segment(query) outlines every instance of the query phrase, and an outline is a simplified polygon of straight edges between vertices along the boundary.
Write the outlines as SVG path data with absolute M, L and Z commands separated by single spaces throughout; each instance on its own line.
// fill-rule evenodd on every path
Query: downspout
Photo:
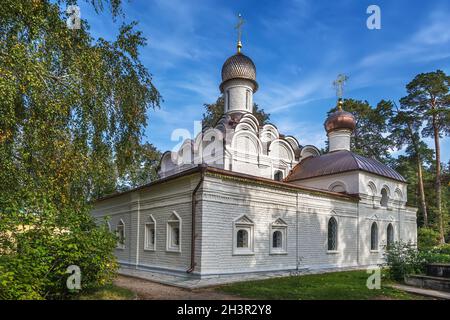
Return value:
M 200 179 L 197 185 L 193 191 L 192 194 L 192 206 L 191 229 L 191 257 L 190 268 L 185 272 L 189 273 L 193 272 L 196 265 L 195 258 L 195 246 L 196 230 L 195 225 L 196 227 L 196 205 L 197 203 L 196 198 L 197 192 L 202 184 L 204 180 L 205 174 L 207 167 L 207 166 L 203 164 L 198 166 L 202 167 L 201 168 L 200 173 Z
M 136 247 L 136 258 L 135 267 L 137 270 L 139 265 L 139 261 L 140 245 L 139 247 L 140 241 L 140 192 L 138 192 L 138 198 L 137 217 L 137 222 Z
M 357 206 L 357 264 L 359 267 L 360 263 L 360 202 L 358 199 Z
M 296 196 L 296 267 L 297 273 L 299 270 L 299 207 L 298 209 L 299 203 L 299 194 L 297 191 Z

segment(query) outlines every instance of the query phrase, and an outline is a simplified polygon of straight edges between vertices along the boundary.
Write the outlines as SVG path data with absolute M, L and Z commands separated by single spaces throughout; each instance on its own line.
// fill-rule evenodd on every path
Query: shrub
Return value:
M 410 274 L 423 272 L 426 264 L 426 260 L 420 254 L 416 247 L 410 243 L 396 242 L 393 244 L 391 244 L 384 254 L 385 263 L 388 267 L 387 273 L 389 278 L 399 281 L 403 280 L 405 275 Z
M 430 263 L 450 263 L 449 245 L 444 245 L 430 249 L 417 249 L 413 244 L 401 242 L 396 242 L 387 249 L 384 254 L 385 264 L 388 267 L 387 272 L 387 276 L 393 280 L 402 281 L 407 274 L 416 274 L 425 273 L 426 265 Z
M 7 241 L 0 242 L 9 251 L 0 258 L 0 299 L 64 299 L 76 293 L 67 289 L 66 281 L 70 274 L 66 273 L 68 266 L 75 265 L 79 267 L 81 272 L 81 291 L 87 290 L 103 285 L 111 281 L 117 269 L 117 264 L 113 252 L 116 242 L 116 237 L 107 230 L 106 226 L 97 226 L 87 212 L 79 212 L 76 220 L 67 220 L 55 222 L 50 218 L 46 220 L 30 219 L 27 228 L 21 228 L 20 232 L 10 231 L 9 242 L 6 246 Z M 9 230 L 15 230 L 9 225 Z
M 430 228 L 426 228 L 424 227 L 418 229 L 418 245 L 419 249 L 430 249 L 438 245 L 439 245 L 439 238 L 440 236 L 438 232 Z

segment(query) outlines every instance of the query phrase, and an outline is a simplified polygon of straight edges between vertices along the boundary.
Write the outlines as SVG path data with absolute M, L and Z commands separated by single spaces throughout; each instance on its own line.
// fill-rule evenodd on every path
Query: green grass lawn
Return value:
M 136 298 L 136 294 L 133 291 L 110 284 L 111 285 L 106 285 L 100 288 L 81 294 L 74 299 L 81 300 L 131 300 Z
M 381 280 L 381 289 L 377 289 L 369 290 L 366 286 L 366 281 L 369 275 L 365 271 L 336 272 L 332 273 L 286 277 L 255 281 L 241 282 L 218 287 L 217 290 L 247 298 L 265 299 L 316 300 L 354 300 L 377 299 L 421 299 L 421 297 L 397 290 L 388 286 L 393 283 L 383 279 Z

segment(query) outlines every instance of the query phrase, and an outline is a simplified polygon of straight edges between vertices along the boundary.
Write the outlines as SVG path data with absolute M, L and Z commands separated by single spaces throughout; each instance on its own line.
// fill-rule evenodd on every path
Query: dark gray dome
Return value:
M 229 80 L 234 79 L 245 79 L 250 80 L 254 83 L 256 92 L 258 86 L 256 80 L 256 69 L 255 65 L 251 59 L 245 55 L 241 53 L 237 53 L 226 60 L 222 68 L 222 73 L 221 71 L 222 79 L 221 90 L 224 83 Z

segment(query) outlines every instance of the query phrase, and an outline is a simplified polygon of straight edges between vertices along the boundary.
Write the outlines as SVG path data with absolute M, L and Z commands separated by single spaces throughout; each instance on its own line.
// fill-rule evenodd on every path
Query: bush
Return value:
M 439 246 L 432 249 L 418 249 L 413 245 L 409 243 L 396 242 L 387 249 L 384 254 L 385 262 L 386 266 L 388 266 L 387 274 L 389 278 L 398 281 L 402 281 L 406 275 L 413 274 L 420 274 L 425 272 L 426 265 L 430 263 L 450 263 L 450 254 L 448 254 L 450 246 L 448 245 Z
M 419 273 L 423 272 L 426 262 L 420 254 L 416 247 L 410 243 L 396 242 L 393 244 L 391 244 L 384 254 L 385 263 L 388 267 L 387 273 L 389 278 L 398 281 L 403 281 L 404 277 L 408 274 Z
M 423 227 L 418 229 L 418 245 L 419 249 L 430 249 L 434 247 L 439 245 L 439 240 L 440 236 L 438 232 L 430 228 L 427 228 Z
M 0 299 L 63 299 L 80 292 L 70 291 L 67 287 L 66 282 L 70 274 L 66 273 L 68 266 L 75 265 L 79 267 L 81 272 L 81 291 L 88 290 L 105 284 L 111 281 L 117 270 L 117 264 L 113 252 L 116 242 L 116 237 L 107 230 L 106 226 L 96 226 L 88 212 L 79 213 L 77 221 L 66 221 L 58 225 L 50 223 L 51 219 L 41 224 L 37 219 L 19 232 L 10 231 L 9 245 L 2 248 L 9 253 L 3 255 L 0 260 Z M 0 242 L 3 246 L 6 241 Z M 8 230 L 13 230 L 10 225 Z

